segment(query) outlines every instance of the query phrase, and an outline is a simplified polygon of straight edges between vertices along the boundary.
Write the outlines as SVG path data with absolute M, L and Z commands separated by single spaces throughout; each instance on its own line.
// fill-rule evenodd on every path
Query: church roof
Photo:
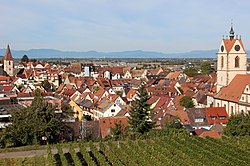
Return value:
M 228 86 L 222 88 L 219 92 L 215 97 L 216 98 L 229 101 L 238 102 L 239 102 L 241 96 L 247 84 L 250 84 L 250 75 L 246 74 L 237 74 L 234 78 L 230 83 Z
M 238 40 L 241 45 L 241 46 L 245 52 L 244 46 L 241 39 L 223 39 L 223 42 L 227 53 L 229 53 L 237 40 Z
M 5 55 L 3 59 L 4 60 L 12 60 L 13 62 L 13 58 L 10 50 L 10 48 L 8 44 Z

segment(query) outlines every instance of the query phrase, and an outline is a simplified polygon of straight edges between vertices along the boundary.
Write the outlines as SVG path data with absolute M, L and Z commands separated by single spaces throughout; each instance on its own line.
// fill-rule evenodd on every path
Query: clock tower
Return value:
M 242 41 L 240 37 L 239 39 L 237 34 L 235 38 L 233 27 L 232 25 L 229 33 L 229 37 L 226 37 L 226 39 L 223 38 L 222 43 L 221 41 L 220 47 L 217 54 L 217 85 L 216 92 L 218 93 L 222 87 L 224 87 L 228 85 L 237 74 L 246 74 L 247 72 L 247 55 Z

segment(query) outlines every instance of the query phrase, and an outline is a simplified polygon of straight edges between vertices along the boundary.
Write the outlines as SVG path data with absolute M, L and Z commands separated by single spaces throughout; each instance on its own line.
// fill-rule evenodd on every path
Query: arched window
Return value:
M 222 55 L 221 60 L 221 68 L 223 68 L 224 64 L 224 57 Z
M 217 103 L 217 107 L 219 107 L 219 103 Z
M 239 67 L 239 63 L 240 59 L 237 55 L 235 58 L 235 68 L 238 68 Z
M 9 61 L 9 65 L 11 65 L 11 61 Z

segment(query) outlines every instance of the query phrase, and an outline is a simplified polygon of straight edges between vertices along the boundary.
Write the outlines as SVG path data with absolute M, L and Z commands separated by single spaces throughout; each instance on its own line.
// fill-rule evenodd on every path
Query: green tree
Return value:
M 94 92 L 96 92 L 101 89 L 100 88 L 99 86 L 95 86 L 94 88 Z
M 30 59 L 31 62 L 37 62 L 37 59 Z
M 121 123 L 115 123 L 115 127 L 113 128 L 111 128 L 111 134 L 115 140 L 119 139 L 121 136 L 123 131 Z
M 132 102 L 132 106 L 130 112 L 130 116 L 128 121 L 131 126 L 132 130 L 134 131 L 142 134 L 149 131 L 151 129 L 155 127 L 155 122 L 154 122 L 149 119 L 151 115 L 152 110 L 150 108 L 150 104 L 148 103 L 149 97 L 148 93 L 146 89 L 145 84 L 141 83 L 137 92 L 138 97 Z
M 196 76 L 198 74 L 198 70 L 196 68 L 192 67 L 188 68 L 187 67 L 184 71 L 184 72 L 187 76 L 192 77 Z
M 43 88 L 48 92 L 51 92 L 52 91 L 52 87 L 48 80 L 44 80 L 42 83 Z
M 177 117 L 173 119 L 172 120 L 167 122 L 165 126 L 165 127 L 169 128 L 182 129 L 183 128 L 183 124 L 182 126 L 180 119 Z
M 212 73 L 213 71 L 212 67 L 211 66 L 210 62 L 206 61 L 203 61 L 201 64 L 201 73 L 205 75 L 208 75 Z
M 245 114 L 243 113 L 231 116 L 228 121 L 227 126 L 224 130 L 224 133 L 229 136 L 250 136 L 250 112 L 249 112 Z
M 186 108 L 193 108 L 194 106 L 194 104 L 191 97 L 187 96 L 185 96 L 181 98 L 179 102 L 180 105 L 185 107 Z
M 121 97 L 122 97 L 123 92 L 121 91 L 116 91 L 115 93 Z
M 25 55 L 21 58 L 21 62 L 25 62 L 28 63 L 29 61 L 29 59 L 27 55 Z
M 20 91 L 24 86 L 24 84 L 21 84 L 17 87 Z
M 73 110 L 69 103 L 67 102 L 62 102 L 61 109 L 63 112 L 70 116 L 73 116 L 74 114 Z
M 59 142 L 59 137 L 64 128 L 64 124 L 58 119 L 55 113 L 55 108 L 50 106 L 49 104 L 44 101 L 41 95 L 40 90 L 36 89 L 36 95 L 31 105 L 25 109 L 20 111 L 15 111 L 11 112 L 12 118 L 11 120 L 12 124 L 6 127 L 1 136 L 1 142 L 7 142 L 12 144 L 15 146 L 29 145 L 38 143 L 42 144 L 43 142 L 42 137 L 46 138 L 47 143 Z

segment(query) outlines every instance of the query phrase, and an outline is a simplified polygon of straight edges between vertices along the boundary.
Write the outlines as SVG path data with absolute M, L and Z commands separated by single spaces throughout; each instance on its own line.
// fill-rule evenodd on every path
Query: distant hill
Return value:
M 83 52 L 67 51 L 63 51 L 52 49 L 31 49 L 29 50 L 11 50 L 12 54 L 14 58 L 20 58 L 24 55 L 28 55 L 29 58 L 38 58 L 36 59 L 43 58 L 216 58 L 216 54 L 217 50 L 198 50 L 182 53 L 165 53 L 149 51 L 137 50 L 133 51 L 113 52 L 99 52 L 93 51 Z M 0 56 L 4 56 L 6 49 L 0 49 Z

